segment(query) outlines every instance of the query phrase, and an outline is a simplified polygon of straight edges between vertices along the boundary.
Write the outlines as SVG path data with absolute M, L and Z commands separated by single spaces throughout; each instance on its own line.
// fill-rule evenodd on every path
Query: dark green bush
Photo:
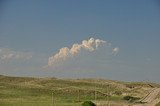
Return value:
M 132 102 L 141 98 L 129 96 L 124 96 L 123 99 L 128 101 Z
M 82 106 L 96 106 L 93 102 L 89 101 L 86 101 L 82 103 Z

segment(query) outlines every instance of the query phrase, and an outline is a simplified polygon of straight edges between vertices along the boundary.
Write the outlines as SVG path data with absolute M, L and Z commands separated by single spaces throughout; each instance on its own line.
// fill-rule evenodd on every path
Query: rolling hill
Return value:
M 115 106 L 132 105 L 139 101 L 147 95 L 152 89 L 159 88 L 160 86 L 159 84 L 147 82 L 127 82 L 110 80 L 100 79 L 95 79 L 91 78 L 85 79 L 68 79 L 48 78 L 44 78 L 22 77 L 12 77 L 0 75 L 0 106 L 37 106 L 35 105 L 42 106 L 79 106 L 85 101 L 89 100 L 95 102 L 97 105 L 102 106 L 108 106 L 106 105 Z M 157 98 L 159 97 L 158 95 Z

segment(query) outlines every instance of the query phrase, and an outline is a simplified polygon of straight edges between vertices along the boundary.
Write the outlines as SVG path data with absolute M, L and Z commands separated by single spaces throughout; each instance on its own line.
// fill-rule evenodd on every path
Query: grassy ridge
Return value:
M 88 100 L 100 100 L 107 101 L 105 100 L 116 101 L 124 101 L 123 97 L 127 95 L 134 96 L 139 98 L 143 97 L 146 93 L 148 89 L 150 89 L 155 86 L 159 86 L 158 84 L 137 82 L 132 83 L 128 82 L 124 82 L 108 80 L 98 79 L 68 79 L 46 78 L 40 78 L 18 77 L 14 77 L 0 76 L 0 106 L 23 106 L 21 105 L 29 106 L 33 106 L 37 105 L 42 106 L 52 106 L 52 104 L 57 104 L 54 106 L 71 106 L 80 105 L 83 101 Z

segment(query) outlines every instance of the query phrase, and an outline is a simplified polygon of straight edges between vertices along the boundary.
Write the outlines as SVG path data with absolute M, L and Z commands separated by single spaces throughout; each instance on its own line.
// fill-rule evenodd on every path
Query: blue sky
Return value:
M 160 45 L 159 38 L 160 40 L 160 2 L 157 0 L 95 0 L 48 0 L 13 0 L 15 1 L 5 0 L 0 2 L 0 57 L 0 74 L 19 76 L 42 76 L 69 77 L 94 77 L 110 79 L 133 81 L 151 80 L 152 81 L 160 82 Z M 58 53 L 60 48 L 66 47 L 71 48 L 72 45 L 76 43 L 81 44 L 81 41 L 87 40 L 91 37 L 109 42 L 112 44 L 112 49 L 119 47 L 119 52 L 115 55 L 106 55 L 106 52 L 109 53 L 107 48 L 101 48 L 102 52 L 92 53 L 86 53 L 82 54 L 74 60 L 66 60 L 64 67 L 61 62 L 61 68 L 51 68 L 47 69 L 43 67 L 48 64 L 48 59 Z M 79 67 L 76 67 L 76 61 Z

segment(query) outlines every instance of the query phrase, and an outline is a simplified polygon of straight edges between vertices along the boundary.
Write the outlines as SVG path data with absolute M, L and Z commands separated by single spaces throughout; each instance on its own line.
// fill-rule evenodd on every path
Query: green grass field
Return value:
M 16 77 L 12 77 L 0 76 L 0 106 L 53 106 L 80 106 L 83 102 L 87 100 L 100 101 L 107 101 L 124 102 L 123 97 L 127 95 L 140 98 L 144 96 L 148 90 L 145 89 L 149 89 L 154 86 L 159 86 L 158 84 L 137 82 L 132 83 L 128 82 L 123 82 L 107 80 L 97 79 L 67 79 L 45 78 L 38 78 Z

